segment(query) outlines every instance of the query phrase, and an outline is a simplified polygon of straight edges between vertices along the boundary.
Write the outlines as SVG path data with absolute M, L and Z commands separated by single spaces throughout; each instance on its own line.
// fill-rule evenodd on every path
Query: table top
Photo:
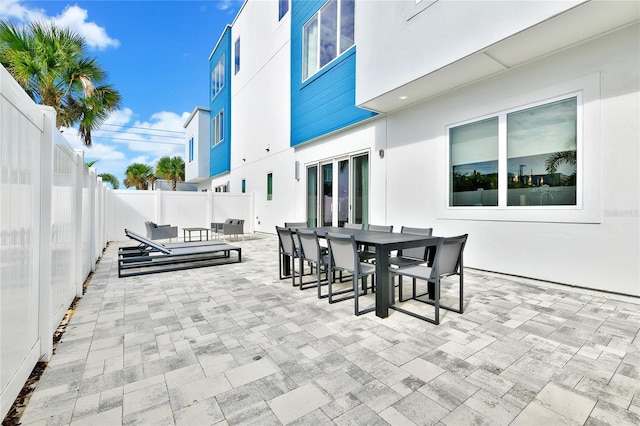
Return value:
M 210 228 L 200 227 L 186 227 L 188 228 L 183 228 L 184 231 L 209 231 Z
M 425 243 L 426 246 L 435 245 L 440 237 L 434 236 L 424 236 L 420 235 L 375 231 L 328 226 L 326 227 L 307 228 L 316 231 L 319 236 L 325 237 L 327 233 L 332 233 L 346 235 L 353 235 L 357 242 L 376 246 L 391 245 L 396 246 L 403 243 Z

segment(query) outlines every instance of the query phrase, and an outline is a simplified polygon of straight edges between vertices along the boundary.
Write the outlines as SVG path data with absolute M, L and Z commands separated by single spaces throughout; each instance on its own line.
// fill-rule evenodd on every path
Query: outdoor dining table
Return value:
M 394 303 L 394 291 L 393 286 L 389 279 L 389 253 L 394 250 L 398 250 L 417 247 L 435 247 L 441 237 L 433 236 L 429 237 L 425 236 L 408 234 L 363 230 L 329 226 L 325 227 L 308 228 L 316 231 L 319 237 L 325 238 L 327 233 L 331 233 L 349 235 L 353 235 L 357 243 L 374 246 L 376 254 L 375 262 L 376 274 L 375 272 L 376 287 L 375 298 L 376 316 L 383 318 L 388 317 L 389 306 Z

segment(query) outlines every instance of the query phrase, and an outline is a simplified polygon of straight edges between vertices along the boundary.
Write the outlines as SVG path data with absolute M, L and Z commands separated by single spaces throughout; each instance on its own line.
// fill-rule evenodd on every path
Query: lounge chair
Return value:
M 243 235 L 242 236 L 244 242 L 244 233 L 243 229 L 244 223 L 244 219 L 227 219 L 223 225 L 223 239 L 228 235 L 235 235 L 237 241 L 239 235 Z
M 125 229 L 125 234 L 130 238 L 137 241 L 141 244 L 136 247 L 125 247 L 119 248 L 118 257 L 118 278 L 123 277 L 195 268 L 215 265 L 225 263 L 232 263 L 241 262 L 241 248 L 223 243 L 217 242 L 212 244 L 180 243 L 166 245 L 158 244 L 131 231 Z M 231 252 L 237 252 L 237 261 L 231 257 Z

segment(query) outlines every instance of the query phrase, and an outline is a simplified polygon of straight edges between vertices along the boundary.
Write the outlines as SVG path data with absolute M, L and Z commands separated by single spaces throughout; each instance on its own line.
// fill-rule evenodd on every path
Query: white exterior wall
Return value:
M 198 182 L 198 190 L 209 188 L 210 158 L 209 159 L 210 151 L 209 147 L 210 141 L 210 126 L 209 124 L 210 110 L 207 108 L 196 107 L 185 125 L 185 151 L 184 155 L 185 161 L 185 182 Z M 189 161 L 189 142 L 192 137 L 194 140 L 194 150 L 193 161 Z
M 389 223 L 433 226 L 436 235 L 471 234 L 465 253 L 466 266 L 622 293 L 640 295 L 640 242 L 638 160 L 640 156 L 638 136 L 640 132 L 639 77 L 640 28 L 636 25 L 531 64 L 388 117 L 389 154 L 388 159 Z M 583 209 L 512 209 L 508 210 L 463 208 L 447 209 L 448 155 L 445 129 L 448 125 L 579 90 L 583 92 L 583 162 L 580 171 L 583 179 Z M 406 200 L 411 200 L 412 209 L 405 209 Z
M 241 41 L 240 72 L 232 75 L 231 142 L 231 174 L 213 178 L 212 187 L 229 182 L 231 193 L 240 193 L 242 179 L 246 180 L 246 193 L 255 193 L 255 231 L 274 232 L 274 226 L 286 220 L 293 220 L 299 217 L 293 210 L 295 185 L 294 154 L 290 144 L 290 13 L 278 22 L 278 1 L 265 2 L 254 1 L 246 3 L 232 26 L 232 47 L 239 36 Z M 267 175 L 273 173 L 273 200 L 267 200 Z
M 454 62 L 566 10 L 585 1 L 477 1 L 423 0 L 419 3 L 412 1 L 366 1 L 357 3 L 356 17 L 357 57 L 358 64 L 356 74 L 357 86 L 356 104 L 360 104 Z M 501 70 L 496 63 L 495 71 Z

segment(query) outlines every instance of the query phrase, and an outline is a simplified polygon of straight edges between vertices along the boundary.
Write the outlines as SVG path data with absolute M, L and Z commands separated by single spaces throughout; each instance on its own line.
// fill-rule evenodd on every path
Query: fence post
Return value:
M 96 252 L 96 172 L 95 168 L 89 168 L 89 188 L 88 195 L 90 203 L 89 226 L 89 256 L 91 272 L 95 272 L 97 259 Z
M 82 297 L 83 293 L 83 256 L 82 251 L 83 247 L 82 242 L 83 220 L 83 179 L 85 163 L 84 162 L 84 151 L 76 149 L 75 154 L 76 163 L 75 180 L 75 227 L 74 234 L 75 238 L 74 249 L 75 274 L 74 274 L 76 285 L 76 297 Z
M 56 111 L 51 107 L 41 107 L 44 117 L 44 129 L 41 140 L 40 171 L 40 191 L 39 198 L 40 202 L 39 257 L 39 280 L 40 286 L 39 321 L 40 359 L 44 361 L 49 361 L 53 353 L 53 342 L 51 318 L 51 304 L 52 240 L 52 197 L 53 175 L 54 136 L 56 117 Z

